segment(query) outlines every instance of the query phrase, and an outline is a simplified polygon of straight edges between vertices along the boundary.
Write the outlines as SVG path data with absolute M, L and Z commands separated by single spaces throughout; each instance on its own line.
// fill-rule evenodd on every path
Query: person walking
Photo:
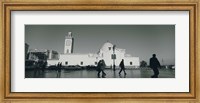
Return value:
M 159 72 L 158 67 L 162 67 L 160 65 L 160 63 L 156 57 L 156 54 L 151 55 L 154 57 L 150 58 L 150 68 L 152 68 L 154 73 L 155 74 L 150 77 L 152 78 L 158 78 Z
M 61 69 L 62 65 L 60 62 L 58 62 L 57 67 L 57 78 L 60 78 L 61 73 Z
M 124 63 L 124 59 L 121 60 L 123 61 L 121 61 L 119 66 L 120 66 L 121 69 L 120 70 L 119 75 L 121 75 L 122 69 L 124 71 L 124 75 L 126 75 L 126 73 Z
M 100 79 L 100 74 L 102 71 L 102 78 L 105 78 L 106 74 L 104 71 L 106 64 L 105 66 L 105 61 L 103 59 L 99 61 L 97 65 L 97 68 L 98 74 L 97 74 Z

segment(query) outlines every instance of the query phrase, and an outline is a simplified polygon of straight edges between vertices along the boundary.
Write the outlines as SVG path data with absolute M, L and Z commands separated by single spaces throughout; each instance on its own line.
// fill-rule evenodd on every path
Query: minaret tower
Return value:
M 66 54 L 73 53 L 74 37 L 73 39 L 72 34 L 72 32 L 68 32 L 67 36 L 65 38 L 64 53 Z

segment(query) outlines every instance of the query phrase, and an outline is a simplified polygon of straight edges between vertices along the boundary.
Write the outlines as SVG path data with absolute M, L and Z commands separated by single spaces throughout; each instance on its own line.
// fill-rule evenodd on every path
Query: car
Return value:
M 172 66 L 171 69 L 175 69 L 175 66 Z
M 82 67 L 78 65 L 68 65 L 70 66 L 66 66 L 65 69 L 81 69 Z
M 53 69 L 51 70 L 57 69 L 57 66 L 56 65 L 55 65 L 48 66 L 48 69 Z
M 93 65 L 88 65 L 87 64 L 86 69 L 96 69 L 97 67 Z

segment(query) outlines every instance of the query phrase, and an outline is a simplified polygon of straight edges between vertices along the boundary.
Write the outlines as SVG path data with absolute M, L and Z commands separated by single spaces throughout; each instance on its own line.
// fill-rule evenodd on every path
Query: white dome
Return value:
M 109 50 L 109 48 L 110 46 L 112 50 L 113 47 L 113 44 L 109 43 L 111 42 L 107 42 L 102 46 L 101 50 L 105 51 Z

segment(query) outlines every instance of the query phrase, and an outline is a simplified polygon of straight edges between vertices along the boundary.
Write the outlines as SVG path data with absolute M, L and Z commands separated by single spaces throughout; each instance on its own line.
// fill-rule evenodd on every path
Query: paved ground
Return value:
M 40 70 L 36 71 L 32 70 L 26 70 L 25 73 L 25 78 L 98 78 L 96 70 L 86 70 L 88 69 L 81 70 L 64 70 L 64 69 L 60 71 L 62 72 L 58 72 L 57 70 L 43 70 L 45 71 Z M 120 76 L 118 73 L 119 73 L 119 69 L 117 69 L 114 73 L 114 71 L 110 69 L 106 69 L 105 71 L 106 75 L 105 78 L 150 78 L 152 74 L 153 76 L 153 71 L 151 69 L 147 68 L 141 68 L 137 69 L 126 69 L 126 71 L 127 75 L 124 75 L 123 71 Z M 175 70 L 167 69 L 159 69 L 160 72 L 159 77 L 160 78 L 175 78 Z

